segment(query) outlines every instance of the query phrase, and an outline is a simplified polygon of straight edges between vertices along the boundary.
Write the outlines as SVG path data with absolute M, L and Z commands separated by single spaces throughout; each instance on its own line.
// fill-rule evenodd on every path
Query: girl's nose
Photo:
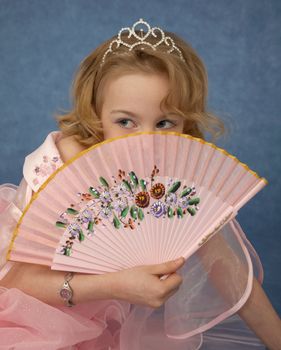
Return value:
M 142 127 L 141 130 L 143 132 L 152 132 L 157 131 L 156 127 L 152 125 L 146 125 Z

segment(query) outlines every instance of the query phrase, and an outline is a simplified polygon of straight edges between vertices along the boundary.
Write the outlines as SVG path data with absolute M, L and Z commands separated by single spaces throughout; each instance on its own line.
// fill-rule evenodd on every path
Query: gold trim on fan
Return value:
M 105 144 L 113 142 L 113 141 L 129 137 L 143 135 L 151 135 L 155 134 L 166 135 L 171 135 L 178 136 L 190 139 L 195 140 L 203 144 L 206 144 L 233 159 L 243 167 L 249 172 L 267 185 L 268 181 L 264 178 L 260 177 L 257 173 L 252 170 L 244 163 L 243 163 L 237 158 L 229 153 L 225 149 L 220 148 L 215 145 L 200 138 L 195 137 L 187 134 L 183 134 L 176 132 L 168 132 L 162 131 L 156 132 L 150 131 L 152 132 L 142 132 L 132 133 L 117 137 L 108 139 L 94 145 L 78 153 L 74 156 L 65 162 L 62 166 L 55 170 L 39 188 L 33 195 L 30 201 L 23 211 L 23 212 L 14 230 L 12 237 L 6 257 L 9 261 L 11 253 L 13 247 L 14 241 L 18 233 L 18 230 L 21 223 L 25 214 L 33 202 L 39 194 L 57 174 L 74 161 L 90 151 Z

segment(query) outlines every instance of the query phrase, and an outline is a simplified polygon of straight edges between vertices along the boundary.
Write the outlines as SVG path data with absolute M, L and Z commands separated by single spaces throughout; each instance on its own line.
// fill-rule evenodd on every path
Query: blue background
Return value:
M 281 24 L 281 2 L 277 0 L 175 0 L 170 2 L 157 0 L 144 1 L 50 0 L 0 0 L 0 159 L 0 183 L 7 182 L 18 184 L 22 176 L 22 168 L 24 157 L 40 145 L 50 131 L 56 129 L 54 114 L 70 107 L 69 89 L 75 70 L 82 59 L 107 38 L 117 33 L 121 27 L 130 26 L 141 17 L 151 24 L 175 32 L 191 43 L 203 59 L 207 67 L 209 76 L 209 109 L 224 118 L 231 127 L 230 135 L 220 141 L 219 145 L 225 148 L 269 181 L 269 185 L 240 211 L 238 218 L 261 258 L 265 272 L 264 288 L 276 309 L 281 313 L 281 289 L 280 268 L 281 264 L 280 211 L 280 146 L 281 125 L 280 120 L 281 100 L 279 84 L 280 80 Z

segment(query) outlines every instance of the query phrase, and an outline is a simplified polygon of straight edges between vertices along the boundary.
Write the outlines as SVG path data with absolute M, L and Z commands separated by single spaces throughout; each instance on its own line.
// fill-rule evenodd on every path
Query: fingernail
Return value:
M 178 263 L 183 262 L 184 258 L 182 257 L 181 257 L 177 259 L 176 258 L 175 263 Z

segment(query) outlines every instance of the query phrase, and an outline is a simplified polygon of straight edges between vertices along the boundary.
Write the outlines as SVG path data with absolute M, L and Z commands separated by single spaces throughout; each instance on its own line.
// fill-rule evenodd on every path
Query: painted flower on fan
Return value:
M 81 233 L 81 228 L 79 224 L 74 223 L 70 223 L 72 224 L 68 225 L 68 230 L 72 237 L 76 238 L 77 236 L 78 238 L 80 231 Z
M 165 193 L 165 188 L 163 184 L 161 183 L 155 183 L 157 184 L 153 185 L 150 191 L 150 194 L 152 198 L 159 199 L 163 197 Z
M 92 212 L 88 209 L 85 209 L 79 216 L 80 221 L 83 223 L 87 223 L 91 221 L 92 221 L 93 216 Z
M 138 193 L 137 193 L 135 197 L 135 202 L 137 206 L 141 208 L 145 208 L 149 206 L 150 198 L 149 193 L 145 191 L 143 191 Z
M 156 217 L 157 218 L 161 217 L 162 215 L 166 213 L 166 207 L 164 203 L 160 201 L 158 201 L 153 203 L 150 209 L 150 213 Z
M 125 197 L 119 197 L 118 199 L 114 200 L 113 204 L 112 202 L 113 209 L 117 211 L 119 213 L 125 208 L 128 206 L 128 199 Z
M 182 197 L 184 198 L 180 198 L 178 201 L 178 205 L 179 207 L 184 209 L 188 207 L 189 206 L 189 202 L 190 198 L 188 197 Z
M 73 253 L 72 252 L 73 241 L 67 240 L 63 246 L 59 249 L 58 253 L 62 254 L 63 255 L 69 256 Z
M 107 206 L 108 207 L 103 207 L 100 212 L 100 213 L 102 217 L 107 219 L 111 217 L 112 213 L 112 212 L 111 208 Z
M 168 193 L 165 198 L 165 201 L 169 207 L 170 206 L 175 205 L 177 202 L 177 195 L 174 193 Z
M 78 194 L 81 198 L 81 201 L 88 201 L 92 200 L 92 195 L 89 193 L 80 193 Z
M 109 191 L 107 190 L 103 191 L 100 195 L 100 199 L 103 203 L 104 202 L 108 203 L 112 201 L 111 195 Z
M 182 189 L 181 179 L 168 178 L 168 182 L 159 178 L 158 182 L 154 182 L 157 167 L 153 170 L 150 181 L 145 178 L 138 178 L 136 174 L 132 171 L 126 175 L 125 171 L 119 170 L 119 174 L 118 179 L 113 175 L 113 186 L 110 186 L 104 177 L 99 178 L 101 186 L 93 187 L 89 187 L 89 193 L 77 193 L 80 198 L 80 203 L 76 203 L 77 207 L 72 204 L 70 204 L 64 213 L 60 215 L 59 219 L 56 223 L 56 226 L 63 229 L 67 228 L 70 240 L 77 240 L 81 242 L 85 239 L 86 235 L 94 235 L 95 225 L 100 223 L 106 227 L 106 220 L 114 225 L 115 228 L 126 227 L 133 229 L 143 221 L 145 217 L 145 210 L 142 208 L 147 208 L 147 214 L 151 214 L 156 218 L 164 217 L 173 218 L 182 218 L 187 214 L 194 216 L 199 208 L 198 205 L 200 201 L 199 197 L 194 198 L 196 191 L 195 186 L 189 187 L 185 184 Z M 72 251 L 69 243 L 64 249 L 63 253 L 68 255 Z M 70 218 L 75 220 L 70 224 Z

